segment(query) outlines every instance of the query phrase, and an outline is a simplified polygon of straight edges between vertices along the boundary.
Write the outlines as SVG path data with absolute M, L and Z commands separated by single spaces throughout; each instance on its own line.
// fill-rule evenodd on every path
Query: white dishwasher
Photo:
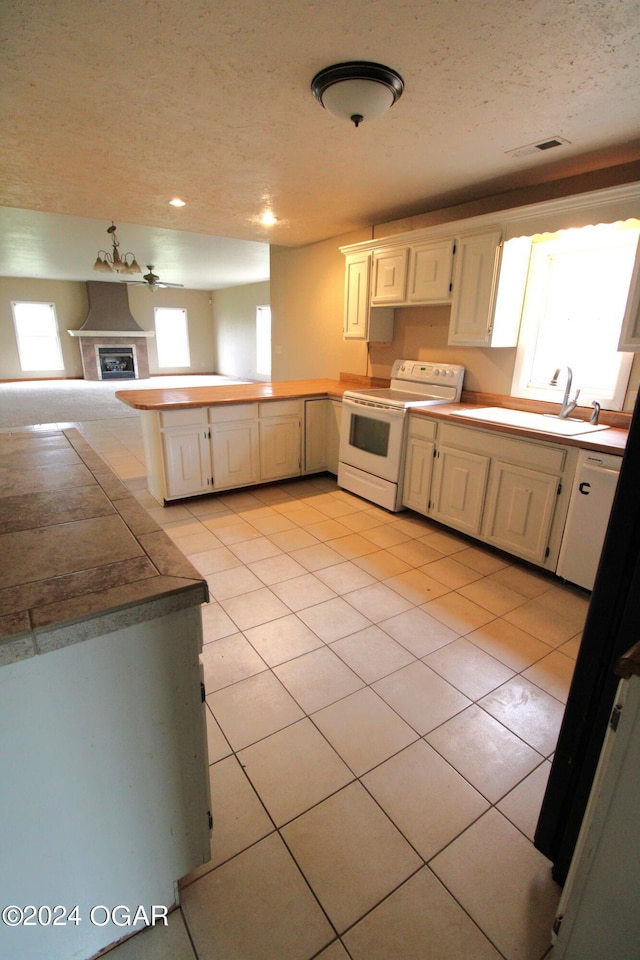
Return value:
M 558 576 L 592 591 L 618 480 L 622 457 L 585 450 L 580 450 L 556 572 Z

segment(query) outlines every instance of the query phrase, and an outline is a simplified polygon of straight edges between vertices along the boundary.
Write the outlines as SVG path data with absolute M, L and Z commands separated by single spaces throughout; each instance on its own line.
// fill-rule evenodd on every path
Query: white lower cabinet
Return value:
M 259 449 L 258 406 L 257 402 L 247 404 L 210 407 L 208 411 L 212 460 L 213 490 L 226 489 L 248 485 L 259 481 Z
M 205 409 L 166 410 L 159 415 L 159 421 L 163 467 L 163 483 L 159 483 L 157 477 L 155 485 L 164 490 L 165 499 L 177 498 L 211 491 L 211 462 L 207 418 Z M 150 420 L 143 420 L 143 431 Z M 153 493 L 157 492 L 151 487 Z
M 407 445 L 403 485 L 403 505 L 422 513 L 428 514 L 435 449 L 436 424 L 431 421 L 411 416 Z
M 258 423 L 250 421 L 241 421 L 217 426 L 211 430 L 211 447 L 214 467 L 213 476 L 213 488 L 218 489 L 244 486 L 259 481 L 259 446 Z
M 284 400 L 259 404 L 260 481 L 268 481 L 301 475 L 302 453 L 301 445 L 302 435 L 302 418 L 303 408 L 301 400 Z
M 492 477 L 487 499 L 484 539 L 500 548 L 536 563 L 544 563 L 561 478 L 498 461 L 492 465 Z
M 270 418 L 260 421 L 260 477 L 262 481 L 267 481 L 300 475 L 301 471 L 300 451 L 301 447 L 300 441 L 301 425 L 299 418 Z
M 530 441 L 471 427 L 461 427 L 411 414 L 404 472 L 403 505 L 533 563 L 555 571 L 566 516 L 577 453 L 575 449 L 545 442 Z
M 437 450 L 433 484 L 434 488 L 430 515 L 441 522 L 451 525 L 464 532 L 474 535 L 479 534 L 483 515 L 484 501 L 490 462 L 490 458 L 442 445 Z
M 337 475 L 338 465 L 342 401 L 331 398 L 321 398 L 304 401 L 304 424 L 305 428 L 304 451 L 304 474 L 317 473 L 325 470 Z
M 304 473 L 312 473 L 327 469 L 328 447 L 328 435 L 330 404 L 329 398 L 320 398 L 305 401 L 304 407 L 305 427 L 304 460 Z
M 187 427 L 164 431 L 164 447 L 166 466 L 167 497 L 182 497 L 196 493 L 209 492 L 211 488 L 210 454 L 208 432 Z
M 223 405 L 162 412 L 144 411 L 141 417 L 147 467 L 148 489 L 160 503 L 192 496 L 300 475 L 302 471 L 302 420 L 304 411 L 302 399 L 265 402 Z

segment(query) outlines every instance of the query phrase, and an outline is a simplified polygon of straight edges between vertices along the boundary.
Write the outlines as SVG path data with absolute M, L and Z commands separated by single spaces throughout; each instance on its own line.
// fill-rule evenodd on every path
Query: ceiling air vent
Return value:
M 529 156 L 555 148 L 560 146 L 570 144 L 567 140 L 557 136 L 553 136 L 544 140 L 507 151 L 507 155 L 516 158 L 525 156 Z

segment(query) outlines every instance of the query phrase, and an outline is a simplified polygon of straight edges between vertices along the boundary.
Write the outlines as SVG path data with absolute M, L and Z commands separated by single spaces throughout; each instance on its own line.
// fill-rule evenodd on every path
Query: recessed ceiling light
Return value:
M 170 205 L 171 205 L 175 207 L 181 207 L 185 206 L 185 202 L 181 199 L 176 197 L 169 201 Z
M 265 210 L 260 219 L 260 223 L 264 226 L 272 226 L 278 222 L 277 219 L 271 210 Z

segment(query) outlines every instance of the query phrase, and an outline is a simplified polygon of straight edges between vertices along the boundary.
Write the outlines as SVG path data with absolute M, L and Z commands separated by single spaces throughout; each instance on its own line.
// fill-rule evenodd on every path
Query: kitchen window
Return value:
M 54 303 L 32 302 L 11 302 L 19 358 L 22 371 L 38 371 L 40 372 L 65 370 L 61 349 Z
M 570 366 L 573 372 L 573 393 L 580 388 L 579 405 L 586 406 L 597 400 L 606 409 L 622 410 L 633 358 L 632 354 L 618 352 L 617 348 L 640 234 L 640 220 L 630 220 L 622 223 L 596 225 L 533 236 L 528 247 L 529 263 L 512 389 L 512 396 L 558 402 L 562 400 L 566 384 L 566 370 L 561 370 L 556 387 L 549 384 L 556 369 Z M 508 243 L 522 243 L 522 238 Z
M 191 366 L 188 330 L 187 310 L 182 308 L 155 308 L 154 313 L 158 362 L 158 368 L 185 368 Z

